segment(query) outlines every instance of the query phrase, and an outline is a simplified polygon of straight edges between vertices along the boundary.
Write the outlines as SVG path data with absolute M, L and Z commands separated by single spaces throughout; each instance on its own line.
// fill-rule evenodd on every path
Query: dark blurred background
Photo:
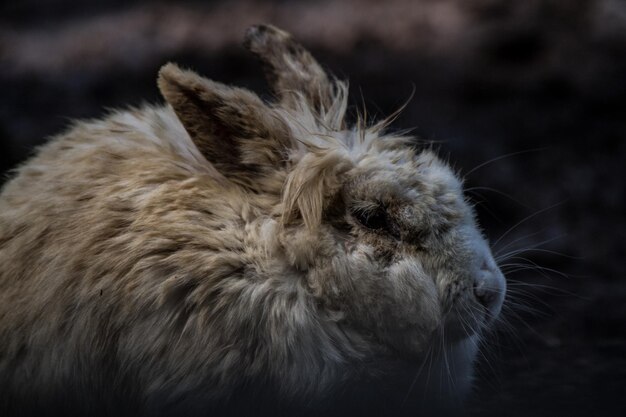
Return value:
M 626 280 L 623 274 L 626 240 L 625 198 L 626 150 L 626 2 L 622 0 L 515 0 L 259 1 L 125 1 L 19 0 L 0 5 L 0 167 L 5 181 L 10 169 L 26 159 L 38 145 L 67 126 L 70 119 L 99 117 L 109 108 L 161 101 L 154 81 L 160 65 L 173 60 L 214 79 L 268 93 L 259 66 L 240 46 L 244 31 L 250 24 L 269 22 L 290 31 L 315 53 L 321 63 L 338 76 L 350 79 L 353 106 L 367 105 L 369 115 L 388 116 L 408 99 L 414 87 L 416 92 L 394 127 L 398 129 L 414 128 L 414 133 L 434 143 L 463 175 L 485 231 L 500 254 L 512 256 L 502 263 L 511 287 L 503 322 L 489 339 L 480 361 L 471 414 L 478 416 L 528 416 L 551 415 L 585 416 L 626 415 Z

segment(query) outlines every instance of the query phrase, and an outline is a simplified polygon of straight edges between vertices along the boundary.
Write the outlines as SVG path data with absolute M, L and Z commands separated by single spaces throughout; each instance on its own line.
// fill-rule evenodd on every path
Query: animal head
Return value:
M 386 133 L 387 121 L 368 126 L 359 121 L 354 127 L 346 125 L 347 85 L 328 76 L 310 54 L 283 31 L 270 26 L 256 26 L 247 31 L 245 46 L 262 60 L 277 100 L 268 104 L 246 89 L 224 86 L 169 63 L 161 69 L 158 82 L 161 91 L 201 154 L 224 178 L 255 204 L 264 220 L 258 238 L 265 258 L 285 266 L 272 270 L 303 282 L 315 301 L 317 320 L 345 328 L 373 345 L 405 355 L 421 355 L 432 340 L 442 334 L 450 344 L 473 335 L 497 316 L 504 299 L 505 282 L 477 225 L 472 208 L 464 198 L 462 183 L 452 170 L 429 149 L 420 149 L 413 138 Z

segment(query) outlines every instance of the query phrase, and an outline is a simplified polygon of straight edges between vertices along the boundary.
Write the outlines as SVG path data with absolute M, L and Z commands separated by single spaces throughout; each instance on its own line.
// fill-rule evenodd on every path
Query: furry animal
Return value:
M 250 91 L 217 83 L 170 63 L 161 68 L 157 83 L 168 105 L 116 112 L 101 120 L 80 122 L 42 147 L 3 188 L 0 201 L 0 415 L 276 415 L 293 412 L 345 415 L 348 409 L 361 415 L 445 408 L 467 395 L 480 332 L 499 315 L 506 284 L 465 200 L 460 179 L 430 150 L 420 148 L 413 138 L 385 133 L 387 123 L 346 125 L 347 85 L 327 75 L 311 55 L 285 32 L 270 26 L 255 26 L 246 33 L 245 46 L 262 60 L 277 100 L 268 104 Z

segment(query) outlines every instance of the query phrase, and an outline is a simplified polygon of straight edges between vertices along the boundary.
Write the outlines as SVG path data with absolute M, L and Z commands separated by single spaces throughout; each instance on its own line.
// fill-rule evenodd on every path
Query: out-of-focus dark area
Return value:
M 270 1 L 120 1 L 23 0 L 3 3 L 0 9 L 0 171 L 4 174 L 31 155 L 35 147 L 67 126 L 70 119 L 100 117 L 110 108 L 160 101 L 155 81 L 159 66 L 172 60 L 219 81 L 251 88 L 268 96 L 259 65 L 240 45 L 245 28 L 254 23 L 272 23 L 293 33 L 332 73 L 349 80 L 354 108 L 366 105 L 370 114 L 389 115 L 416 92 L 393 127 L 400 129 L 415 127 L 414 133 L 433 142 L 465 177 L 469 196 L 476 202 L 480 221 L 499 254 L 511 257 L 502 263 L 509 280 L 508 306 L 498 330 L 488 338 L 480 361 L 471 414 L 478 416 L 529 416 L 552 415 L 583 416 L 626 415 L 626 219 L 625 215 L 626 135 L 626 2 L 619 0 L 504 0 Z

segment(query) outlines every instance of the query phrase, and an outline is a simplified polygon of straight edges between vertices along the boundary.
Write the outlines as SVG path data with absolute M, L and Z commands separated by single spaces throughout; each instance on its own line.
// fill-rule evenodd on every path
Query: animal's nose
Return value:
M 492 260 L 488 259 L 483 262 L 475 278 L 474 285 L 474 294 L 477 300 L 488 310 L 492 317 L 496 317 L 499 312 L 504 298 L 505 288 L 505 281 L 503 276 L 499 269 Z

